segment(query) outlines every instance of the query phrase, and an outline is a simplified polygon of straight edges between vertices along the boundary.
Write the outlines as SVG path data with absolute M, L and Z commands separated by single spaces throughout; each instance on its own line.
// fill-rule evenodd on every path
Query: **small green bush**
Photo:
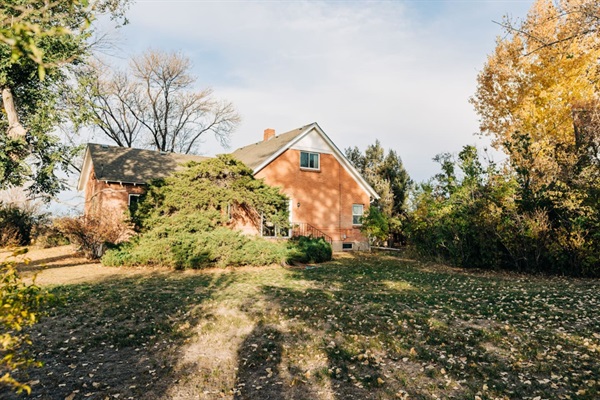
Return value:
M 290 240 L 289 244 L 291 251 L 288 260 L 292 262 L 311 263 L 319 263 L 329 261 L 332 259 L 332 245 L 320 237 L 316 238 L 304 236 L 301 236 L 296 239 Z

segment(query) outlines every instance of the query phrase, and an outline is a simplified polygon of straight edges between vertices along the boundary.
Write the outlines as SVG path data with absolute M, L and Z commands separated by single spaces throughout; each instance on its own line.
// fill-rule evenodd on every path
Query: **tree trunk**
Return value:
M 2 90 L 2 100 L 3 106 L 7 115 L 9 125 L 7 133 L 7 136 L 12 139 L 17 139 L 24 138 L 27 132 L 20 122 L 18 116 L 14 102 L 14 99 L 10 88 L 5 86 Z

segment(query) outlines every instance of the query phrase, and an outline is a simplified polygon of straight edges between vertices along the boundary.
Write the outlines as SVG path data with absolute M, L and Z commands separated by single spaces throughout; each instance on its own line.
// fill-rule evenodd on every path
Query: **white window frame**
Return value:
M 140 198 L 141 194 L 129 193 L 128 196 L 128 208 L 132 207 L 131 206 L 131 201 L 132 197 L 137 197 L 139 202 L 139 196 Z
M 362 224 L 362 220 L 364 213 L 364 205 L 362 204 L 353 204 L 352 207 L 352 224 L 355 226 L 361 226 Z M 355 212 L 355 207 L 360 207 L 360 214 L 356 213 Z M 355 217 L 358 217 L 358 223 L 355 222 Z
M 320 162 L 320 153 L 304 151 L 300 151 L 300 168 L 302 169 L 319 171 L 321 163 Z M 310 166 L 311 162 L 311 157 L 316 156 L 317 167 L 312 167 Z M 302 156 L 303 154 L 307 154 L 307 166 L 303 166 L 302 163 Z

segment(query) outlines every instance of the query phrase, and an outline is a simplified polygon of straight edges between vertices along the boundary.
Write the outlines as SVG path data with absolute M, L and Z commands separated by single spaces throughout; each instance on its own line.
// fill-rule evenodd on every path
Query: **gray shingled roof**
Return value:
M 246 146 L 233 151 L 232 156 L 243 162 L 247 166 L 253 170 L 283 147 L 293 140 L 299 135 L 306 130 L 308 125 L 282 134 L 274 137 L 267 141 L 263 141 Z
M 137 149 L 95 144 L 88 144 L 88 147 L 96 176 L 96 179 L 104 181 L 118 182 L 140 184 L 144 184 L 148 183 L 154 179 L 164 178 L 170 175 L 178 168 L 190 161 L 203 161 L 210 157 L 172 153 L 167 153 L 150 150 Z

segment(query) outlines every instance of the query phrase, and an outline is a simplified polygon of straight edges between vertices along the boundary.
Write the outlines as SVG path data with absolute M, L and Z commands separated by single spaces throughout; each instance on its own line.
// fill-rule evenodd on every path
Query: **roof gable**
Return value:
M 134 184 L 146 184 L 153 180 L 167 177 L 184 164 L 190 161 L 202 161 L 209 158 L 200 156 L 121 147 L 96 144 L 91 143 L 87 146 L 77 190 L 83 190 L 93 168 L 97 180 L 104 181 Z
M 233 152 L 232 156 L 243 162 L 247 166 L 257 172 L 256 168 L 263 164 L 267 160 L 271 159 L 274 154 L 278 153 L 280 149 L 285 148 L 291 142 L 304 132 L 305 126 L 282 134 L 274 137 L 269 140 L 255 143 L 238 149 Z
M 362 188 L 366 192 L 373 198 L 378 199 L 379 195 L 375 191 L 352 165 L 349 161 L 325 133 L 316 122 L 277 136 L 269 140 L 256 143 L 239 149 L 233 152 L 232 155 L 244 163 L 253 170 L 254 174 L 257 173 L 268 165 L 280 155 L 287 150 L 293 148 L 298 144 L 298 149 L 304 149 L 309 150 L 313 146 L 318 147 L 319 152 L 325 152 L 333 154 L 337 160 Z M 324 151 L 323 144 L 328 147 L 329 151 Z

